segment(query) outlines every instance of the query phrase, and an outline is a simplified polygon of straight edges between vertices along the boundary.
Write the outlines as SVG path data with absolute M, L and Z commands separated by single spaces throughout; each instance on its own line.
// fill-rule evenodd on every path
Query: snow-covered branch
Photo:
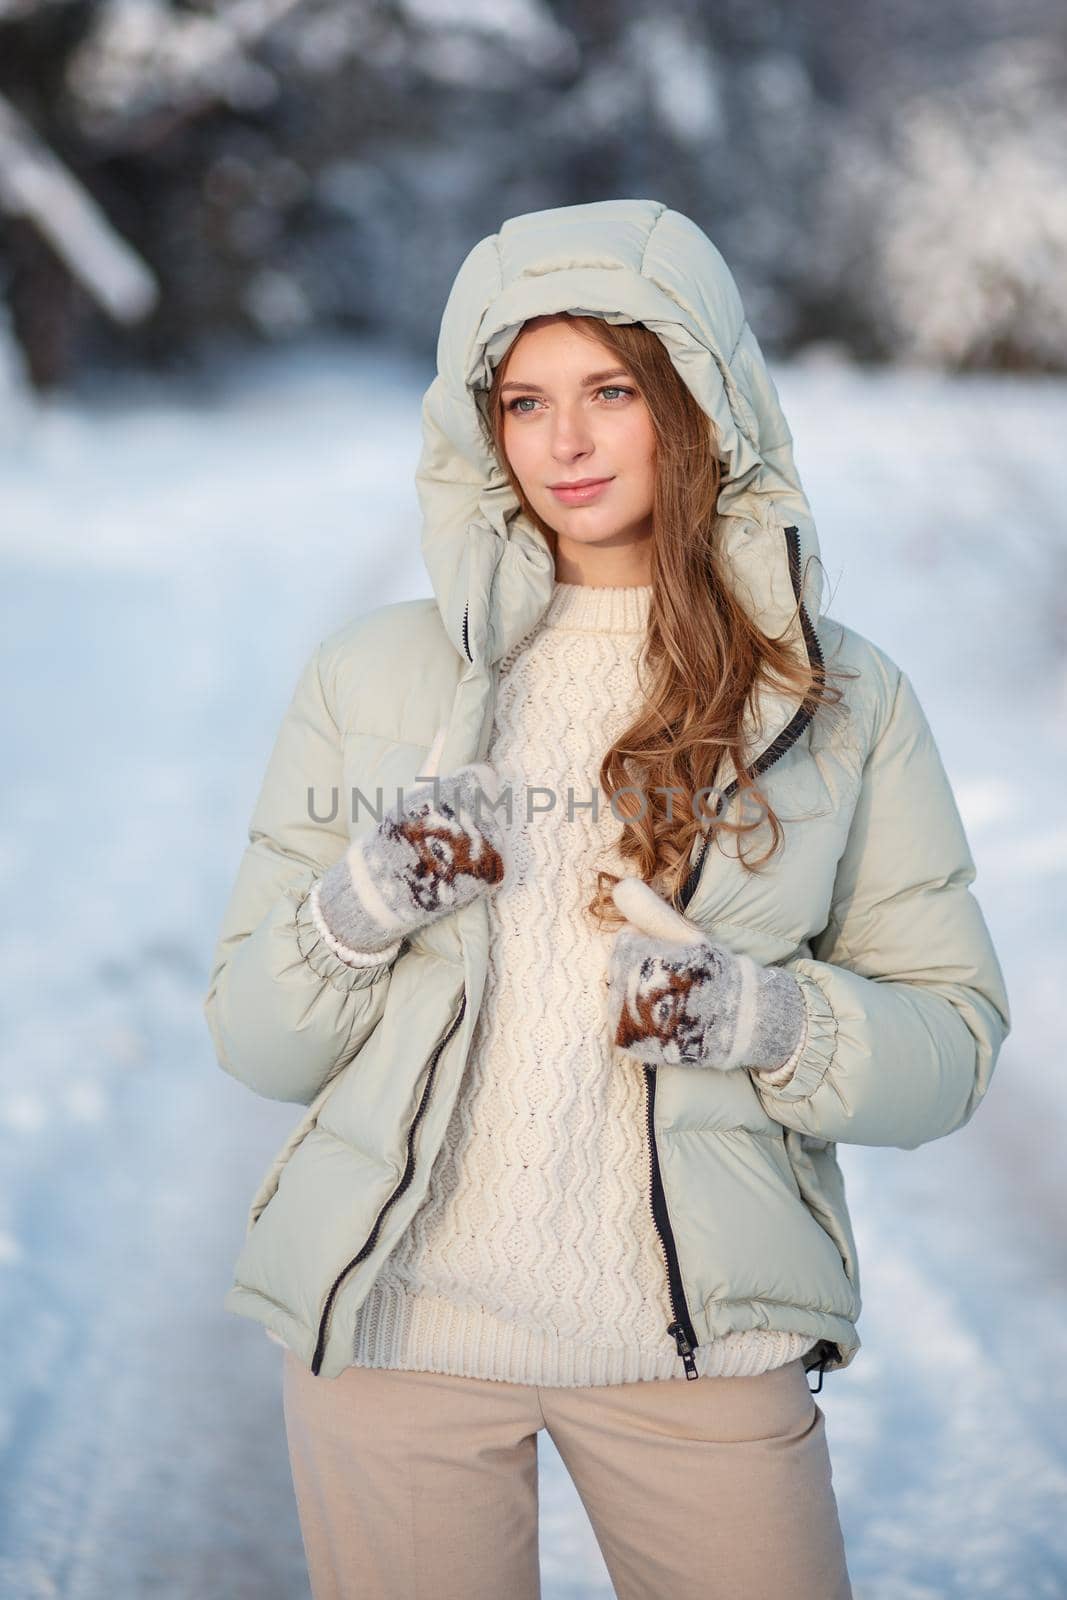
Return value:
M 50 244 L 71 272 L 109 315 L 121 323 L 135 323 L 150 312 L 159 298 L 158 282 L 149 267 L 111 225 L 93 198 L 6 99 L 0 94 L 0 210 L 29 220 Z

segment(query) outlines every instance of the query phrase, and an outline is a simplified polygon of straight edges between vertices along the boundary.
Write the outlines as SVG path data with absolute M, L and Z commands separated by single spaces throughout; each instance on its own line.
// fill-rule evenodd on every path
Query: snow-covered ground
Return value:
M 254 1097 L 217 1068 L 200 1008 L 211 950 L 276 727 L 310 647 L 356 611 L 427 590 L 414 489 L 419 400 L 430 373 L 379 348 L 308 347 L 220 367 L 211 381 L 137 381 L 43 405 L 0 391 L 0 654 L 6 683 L 0 823 L 2 1058 L 0 1119 L 0 1593 L 16 1597 L 292 1600 L 308 1591 L 284 1443 L 278 1347 L 221 1307 L 253 1190 L 295 1111 Z M 978 866 L 977 890 L 1007 977 L 1015 1024 L 985 1104 L 961 1133 L 911 1152 L 840 1147 L 863 1270 L 862 1352 L 821 1390 L 856 1600 L 1052 1600 L 1067 1593 L 1067 1397 L 1063 1050 L 1059 1004 L 1067 947 L 1067 513 L 1067 382 L 859 371 L 824 359 L 775 370 L 818 524 L 833 613 L 876 640 L 911 674 L 954 782 Z M 540 1434 L 544 1600 L 597 1600 L 612 1593 L 590 1527 L 550 1439 Z

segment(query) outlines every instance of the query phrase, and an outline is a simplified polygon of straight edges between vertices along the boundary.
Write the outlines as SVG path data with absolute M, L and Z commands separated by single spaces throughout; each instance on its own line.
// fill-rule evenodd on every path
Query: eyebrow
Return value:
M 581 380 L 581 387 L 588 387 L 606 382 L 607 380 L 619 377 L 629 377 L 629 373 L 624 369 L 616 369 L 589 374 Z M 535 384 L 516 381 L 509 381 L 502 384 L 500 392 L 515 389 L 529 390 L 542 394 L 546 392 Z

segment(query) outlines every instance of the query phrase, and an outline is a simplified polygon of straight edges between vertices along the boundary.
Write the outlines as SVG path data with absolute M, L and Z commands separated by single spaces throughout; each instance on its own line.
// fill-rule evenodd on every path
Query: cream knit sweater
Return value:
M 493 730 L 486 756 L 513 794 L 513 821 L 505 821 L 508 876 L 488 900 L 490 962 L 461 1089 L 421 1207 L 384 1266 L 358 1313 L 354 1365 L 433 1371 L 544 1386 L 598 1385 L 686 1376 L 666 1326 L 672 1319 L 665 1260 L 651 1212 L 643 1072 L 609 1043 L 605 984 L 612 933 L 601 933 L 583 908 L 594 892 L 596 868 L 628 873 L 615 847 L 621 828 L 596 779 L 602 753 L 632 718 L 638 697 L 636 667 L 649 613 L 651 587 L 595 587 L 558 583 L 543 618 L 500 662 Z M 817 1342 L 807 1335 L 754 1329 L 730 1334 L 696 1349 L 700 1375 L 752 1375 L 794 1360 Z

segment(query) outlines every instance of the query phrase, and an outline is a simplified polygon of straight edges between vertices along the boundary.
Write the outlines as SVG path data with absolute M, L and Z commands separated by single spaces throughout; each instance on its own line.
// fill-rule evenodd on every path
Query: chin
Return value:
M 554 507 L 551 515 L 542 513 L 543 519 L 558 532 L 577 541 L 590 542 L 605 540 L 624 535 L 636 523 L 628 519 L 617 520 L 610 523 L 600 520 L 587 509 L 561 513 L 559 507 Z

